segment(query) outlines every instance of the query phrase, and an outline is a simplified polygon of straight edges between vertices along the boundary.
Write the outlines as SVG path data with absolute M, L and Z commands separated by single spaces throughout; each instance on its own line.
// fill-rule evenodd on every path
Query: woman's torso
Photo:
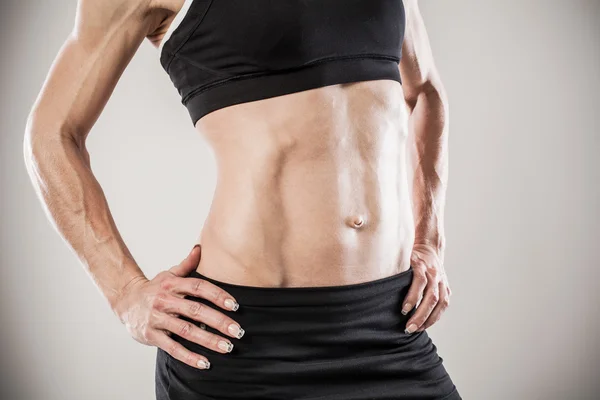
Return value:
M 213 200 L 201 232 L 202 254 L 198 272 L 224 282 L 254 286 L 325 286 L 357 283 L 385 277 L 408 269 L 414 234 L 414 227 L 408 181 L 407 138 L 407 112 L 400 83 L 392 79 L 370 79 L 361 82 L 334 84 L 219 108 L 201 117 L 194 126 L 214 150 L 218 178 Z M 355 30 L 351 20 L 368 31 L 354 32 L 357 48 L 345 43 L 345 53 L 378 52 L 392 55 L 401 43 L 395 39 L 386 44 L 386 32 L 376 27 L 385 20 L 389 31 L 399 34 L 395 18 L 402 18 L 398 3 L 382 2 L 372 7 L 356 2 L 369 15 L 351 11 L 346 20 L 340 15 L 335 20 L 346 25 L 338 27 L 313 27 L 341 39 L 338 28 Z M 173 65 L 177 85 L 187 91 L 187 82 L 198 70 L 189 63 L 200 47 L 210 42 L 201 37 L 226 27 L 231 15 L 223 12 L 228 3 L 214 3 L 210 11 L 208 2 L 192 3 L 191 11 L 166 53 L 177 50 L 187 43 L 189 50 Z M 250 49 L 241 47 L 237 51 L 231 46 L 241 46 L 243 31 L 230 40 L 223 37 L 228 46 L 213 50 L 214 54 L 228 54 L 228 60 L 212 59 L 213 67 L 237 61 L 236 51 L 244 52 L 246 62 L 252 63 Z M 264 61 L 272 55 L 263 47 L 267 45 L 281 52 L 281 40 L 298 37 L 294 30 L 283 35 L 281 21 L 277 21 L 278 35 L 273 42 L 261 33 L 260 46 Z M 208 14 L 200 26 L 204 31 L 195 30 L 197 16 L 207 10 Z M 288 18 L 292 24 L 295 16 L 271 13 L 270 18 Z M 302 57 L 286 47 L 286 60 Z M 326 23 L 321 11 L 312 10 L 310 15 Z M 174 11 L 180 10 L 183 0 L 172 0 Z M 163 67 L 173 58 L 162 54 Z M 331 51 L 320 43 L 320 54 Z M 393 18 L 389 16 L 391 9 L 397 11 Z
M 198 271 L 217 280 L 250 286 L 320 286 L 349 284 L 381 278 L 408 269 L 414 231 L 407 168 L 407 116 L 400 83 L 388 79 L 330 86 L 229 107 L 208 114 L 197 123 L 196 128 L 207 140 L 214 151 L 218 177 L 213 201 L 201 233 L 202 257 Z M 355 219 L 363 224 L 358 227 L 352 223 Z

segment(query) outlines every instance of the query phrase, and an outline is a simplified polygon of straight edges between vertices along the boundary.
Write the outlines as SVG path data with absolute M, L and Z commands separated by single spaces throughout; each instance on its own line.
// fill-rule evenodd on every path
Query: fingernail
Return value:
M 408 303 L 406 304 L 405 304 L 401 312 L 402 312 L 403 315 L 405 315 L 411 310 L 412 306 Z
M 232 299 L 226 299 L 225 302 L 225 306 L 230 309 L 236 312 L 239 307 L 239 304 L 235 301 Z
M 414 324 L 410 324 L 406 330 L 405 331 L 406 334 L 410 334 L 414 332 L 417 328 L 418 327 Z
M 225 341 L 219 341 L 218 346 L 221 350 L 223 350 L 227 352 L 231 352 L 233 348 L 233 344 L 229 342 Z
M 243 336 L 245 332 L 242 328 L 235 324 L 231 324 L 230 326 L 229 324 L 228 330 L 232 335 L 239 339 Z
M 210 367 L 210 363 L 207 361 L 203 360 L 199 360 L 197 363 L 197 366 L 204 369 L 208 369 Z

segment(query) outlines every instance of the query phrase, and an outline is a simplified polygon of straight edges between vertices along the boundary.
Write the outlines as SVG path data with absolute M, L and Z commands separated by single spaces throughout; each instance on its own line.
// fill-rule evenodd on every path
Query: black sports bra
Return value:
M 178 12 L 159 46 L 160 62 L 180 94 L 182 104 L 186 106 L 194 125 L 203 116 L 218 109 L 237 104 L 335 84 L 381 79 L 401 81 L 398 67 L 404 35 L 405 18 L 402 0 L 185 0 L 182 9 Z

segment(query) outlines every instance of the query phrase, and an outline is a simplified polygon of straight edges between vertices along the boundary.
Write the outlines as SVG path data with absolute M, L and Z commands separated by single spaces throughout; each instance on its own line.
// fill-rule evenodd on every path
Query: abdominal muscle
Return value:
M 328 86 L 223 108 L 207 115 L 198 121 L 196 128 L 209 143 L 215 154 L 218 178 L 212 203 L 200 235 L 203 253 L 196 271 L 219 281 L 241 285 L 267 287 L 329 286 L 360 283 L 390 276 L 408 269 L 414 237 L 414 228 L 407 169 L 407 114 L 400 84 L 390 79 Z

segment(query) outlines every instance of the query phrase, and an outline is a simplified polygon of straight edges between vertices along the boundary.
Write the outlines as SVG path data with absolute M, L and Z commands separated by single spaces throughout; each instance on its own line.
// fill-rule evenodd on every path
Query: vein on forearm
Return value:
M 448 169 L 448 153 L 447 148 L 448 126 L 448 113 L 446 104 L 442 92 L 433 87 L 421 91 L 417 98 L 411 113 L 410 122 L 414 131 L 413 166 L 413 208 L 415 219 L 415 242 L 431 244 L 437 248 L 444 248 L 444 232 L 443 221 Z
M 120 235 L 110 212 L 104 192 L 92 172 L 87 152 L 83 144 L 68 135 L 47 135 L 43 139 L 37 138 L 32 141 L 32 155 L 29 167 L 38 195 L 42 198 L 46 212 L 57 231 L 77 255 L 96 285 L 110 301 L 119 296 L 120 291 L 128 280 L 141 273 Z

